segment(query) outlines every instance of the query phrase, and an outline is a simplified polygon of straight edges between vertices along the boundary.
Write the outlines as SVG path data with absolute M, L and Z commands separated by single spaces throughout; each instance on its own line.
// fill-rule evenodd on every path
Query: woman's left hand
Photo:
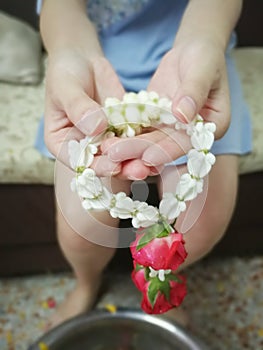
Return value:
M 199 113 L 205 120 L 214 122 L 217 127 L 215 137 L 219 138 L 223 136 L 229 126 L 230 118 L 230 106 L 228 85 L 225 61 L 224 50 L 209 40 L 192 40 L 175 45 L 162 59 L 148 86 L 148 91 L 155 91 L 161 96 L 166 96 L 172 100 L 172 112 L 177 120 L 188 123 Z M 131 179 L 142 179 L 160 172 L 164 164 L 176 159 L 188 150 L 191 146 L 187 137 L 170 128 L 165 127 L 133 138 L 125 139 L 116 139 L 107 140 L 103 148 L 112 161 L 122 162 L 122 171 L 118 176 Z

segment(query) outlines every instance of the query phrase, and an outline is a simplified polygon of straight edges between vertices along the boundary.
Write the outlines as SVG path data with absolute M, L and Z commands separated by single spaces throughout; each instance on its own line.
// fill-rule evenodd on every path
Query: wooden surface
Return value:
M 8 185 L 0 185 L 0 192 L 1 202 L 0 209 L 1 233 L 0 238 L 0 276 L 5 276 L 52 271 L 58 271 L 68 269 L 68 265 L 62 255 L 57 244 L 55 229 L 55 212 L 52 186 Z M 250 256 L 263 254 L 262 234 L 263 226 L 261 203 L 263 196 L 263 172 L 241 175 L 240 180 L 239 195 L 234 215 L 228 230 L 222 241 L 218 244 L 211 254 L 218 256 Z M 119 249 L 111 264 L 111 268 L 131 268 L 129 249 Z M 150 188 L 151 193 L 150 200 L 151 204 L 158 204 L 156 188 L 151 183 Z

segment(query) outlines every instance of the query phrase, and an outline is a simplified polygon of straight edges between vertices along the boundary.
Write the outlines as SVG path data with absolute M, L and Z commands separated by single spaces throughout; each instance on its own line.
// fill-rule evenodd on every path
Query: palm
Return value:
M 96 126 L 98 118 L 102 119 L 94 133 L 98 133 L 104 128 L 106 121 L 100 112 L 103 103 L 106 97 L 112 95 L 120 97 L 124 91 L 116 75 L 108 62 L 103 58 L 92 61 L 87 59 L 77 54 L 72 53 L 64 55 L 61 58 L 51 59 L 47 72 L 46 89 L 46 107 L 45 112 L 46 136 L 46 142 L 51 152 L 63 161 L 67 163 L 66 156 L 65 141 L 71 139 L 81 139 L 87 134 L 85 125 L 86 121 Z
M 169 51 L 163 58 L 158 68 L 150 81 L 148 88 L 149 91 L 155 91 L 161 96 L 167 96 L 174 102 L 172 107 L 174 115 L 180 119 L 180 113 L 175 109 L 181 97 L 191 93 L 197 104 L 196 113 L 200 113 L 207 121 L 212 121 L 216 123 L 217 127 L 216 138 L 221 137 L 226 130 L 229 124 L 229 96 L 225 65 L 223 54 L 213 47 L 208 46 L 209 49 L 205 50 L 200 44 L 196 45 L 194 43 L 183 48 L 175 48 Z M 142 178 L 146 176 L 145 164 L 150 164 L 161 168 L 164 164 L 177 158 L 189 149 L 190 144 L 184 135 L 183 138 L 174 131 L 168 130 L 158 130 L 148 134 L 138 136 L 133 140 L 126 140 L 112 146 L 109 152 L 110 156 L 114 159 L 125 160 L 133 158 L 128 149 L 132 149 L 132 143 L 143 138 L 147 142 L 141 142 L 141 146 L 138 146 L 136 157 L 136 162 L 131 161 L 127 162 L 123 168 L 122 173 L 125 176 L 131 176 L 142 173 Z

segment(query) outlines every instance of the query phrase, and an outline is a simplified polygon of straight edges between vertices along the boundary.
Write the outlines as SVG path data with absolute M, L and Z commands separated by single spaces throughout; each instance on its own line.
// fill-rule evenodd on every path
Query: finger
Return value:
M 100 148 L 100 149 L 103 154 L 108 154 L 109 149 L 110 149 L 113 144 L 120 141 L 120 138 L 115 136 L 113 137 L 111 137 L 106 139 L 101 143 Z
M 153 166 L 149 167 L 150 171 L 149 176 L 155 176 L 161 174 L 162 170 L 163 172 L 164 166 L 165 165 L 161 165 L 159 166 L 155 166 L 157 167 Z
M 67 81 L 60 81 L 60 96 L 63 96 L 63 101 L 61 101 L 61 107 L 65 112 L 70 121 L 80 130 L 86 135 L 93 136 L 91 135 L 96 135 L 104 131 L 107 126 L 108 121 L 106 116 L 101 106 L 96 102 L 87 94 L 82 86 L 77 79 L 69 78 L 68 77 Z
M 214 68 L 208 67 L 204 60 L 204 62 L 199 63 L 198 69 L 196 66 L 189 67 L 188 71 L 184 76 L 182 81 L 173 99 L 172 110 L 176 117 L 183 122 L 189 122 L 194 119 L 194 118 L 204 105 L 208 97 L 210 91 L 214 82 Z
M 70 166 L 68 150 L 68 144 L 69 140 L 81 140 L 86 136 L 69 121 L 66 115 L 63 111 L 57 109 L 47 100 L 45 108 L 44 132 L 44 136 L 45 144 L 52 155 L 57 159 L 58 159 L 67 166 Z
M 230 97 L 228 83 L 226 75 L 224 75 L 221 80 L 219 88 L 211 92 L 209 97 L 206 102 L 205 106 L 201 109 L 199 113 L 207 122 L 214 122 L 216 125 L 215 140 L 223 136 L 228 128 L 230 123 Z
M 139 159 L 132 159 L 134 160 L 129 160 L 122 163 L 122 171 L 118 174 L 118 178 L 123 179 L 134 180 L 142 180 L 146 178 L 150 175 L 150 168 L 144 165 L 144 163 Z
M 131 168 L 127 167 L 128 163 L 129 162 L 134 162 L 130 160 L 130 161 L 124 161 L 122 164 L 122 170 L 120 174 L 117 176 L 120 177 L 120 175 L 122 179 L 126 179 L 131 175 L 128 171 L 132 171 L 132 176 L 131 180 L 135 180 L 135 178 L 141 177 L 141 179 L 145 178 L 147 176 L 155 176 L 159 174 L 160 174 L 163 169 L 163 166 L 157 166 L 149 167 L 147 166 L 148 169 L 145 169 L 146 165 L 142 161 L 140 165 L 144 168 L 145 173 L 139 174 L 134 174 Z M 115 143 L 119 141 L 120 139 L 116 137 L 112 137 L 104 141 L 102 145 L 101 146 L 102 153 L 108 154 L 107 153 L 108 149 Z M 135 162 L 130 164 L 134 164 L 138 166 L 140 164 Z
M 157 167 L 173 161 L 181 156 L 185 154 L 189 151 L 191 147 L 191 143 L 188 136 L 182 131 L 172 131 L 168 130 L 170 131 L 166 131 L 166 137 L 157 142 L 146 149 L 143 154 L 141 159 L 146 165 L 151 166 Z
M 121 164 L 114 162 L 111 161 L 107 156 L 101 155 L 102 156 L 97 156 L 95 157 L 91 166 L 91 167 L 95 172 L 97 176 L 102 177 L 110 176 L 114 176 L 120 173 L 122 169 L 122 168 Z
M 101 57 L 93 63 L 96 89 L 97 100 L 103 105 L 107 97 L 115 97 L 121 100 L 125 92 L 125 91 L 116 73 L 113 68 L 109 62 L 106 58 Z M 107 82 L 107 84 L 104 83 Z
M 117 162 L 121 162 L 130 159 L 141 158 L 146 149 L 163 138 L 164 136 L 161 130 L 158 130 L 151 132 L 134 137 L 121 139 L 110 141 L 108 141 L 107 154 L 111 160 Z M 111 141 L 113 143 L 110 145 Z
M 175 71 L 175 65 L 176 57 L 175 50 L 173 49 L 166 54 L 164 56 L 161 61 L 159 66 L 152 77 L 149 83 L 147 90 L 152 91 L 158 92 L 159 96 L 164 96 L 170 99 L 172 99 L 179 85 L 179 80 L 177 75 Z

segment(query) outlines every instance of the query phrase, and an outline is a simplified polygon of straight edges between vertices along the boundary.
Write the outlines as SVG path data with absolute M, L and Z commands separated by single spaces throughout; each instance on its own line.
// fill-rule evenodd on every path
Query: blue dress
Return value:
M 171 48 L 183 14 L 189 0 L 114 0 L 110 1 L 104 0 L 89 0 L 87 7 L 89 17 L 95 24 L 104 53 L 115 69 L 126 91 L 138 91 L 146 88 L 162 57 Z M 233 32 L 226 54 L 226 59 L 230 89 L 231 107 L 231 124 L 225 135 L 214 143 L 212 150 L 213 154 L 245 154 L 250 152 L 252 147 L 252 138 L 251 123 L 248 108 L 243 98 L 240 80 L 234 63 L 230 55 L 231 49 L 236 45 L 236 38 Z M 51 156 L 44 144 L 43 131 L 43 120 L 41 120 L 36 141 L 36 146 L 40 152 L 47 156 Z M 176 160 L 176 165 L 185 161 L 185 157 Z M 37 0 L 38 13 L 41 7 L 41 0 Z

